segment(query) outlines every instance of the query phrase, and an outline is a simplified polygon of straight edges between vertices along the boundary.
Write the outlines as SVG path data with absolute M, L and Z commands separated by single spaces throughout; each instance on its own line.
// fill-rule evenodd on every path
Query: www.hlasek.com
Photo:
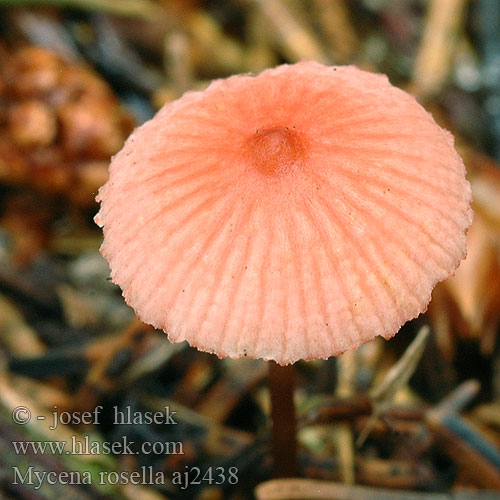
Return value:
M 238 483 L 238 469 L 234 467 L 208 467 L 204 469 L 192 466 L 185 466 L 184 470 L 173 472 L 170 478 L 164 472 L 156 471 L 151 467 L 141 467 L 139 471 L 102 471 L 93 474 L 89 471 L 54 471 L 38 470 L 34 465 L 23 469 L 13 466 L 13 484 L 31 485 L 34 489 L 38 489 L 44 484 L 63 484 L 67 485 L 86 484 L 124 484 L 163 485 L 170 483 L 184 489 L 193 485 L 218 485 Z M 57 455 L 135 455 L 139 454 L 170 455 L 184 455 L 183 442 L 176 441 L 134 442 L 124 436 L 119 440 L 111 442 L 102 440 L 85 435 L 71 435 L 68 441 L 60 440 L 37 441 L 33 440 L 11 442 L 16 455 L 42 455 L 46 454 Z M 175 412 L 165 405 L 164 411 L 150 412 L 132 412 L 129 407 L 125 411 L 114 408 L 114 425 L 139 425 L 152 423 L 170 425 L 176 425 Z M 54 431 L 59 425 L 82 424 L 99 424 L 101 406 L 96 407 L 92 412 L 60 412 L 55 405 L 51 415 L 48 429 Z M 30 422 L 33 416 L 28 407 L 20 406 L 13 410 L 12 417 L 15 424 L 24 425 Z M 36 416 L 36 420 L 47 420 L 46 415 Z
M 36 455 L 50 454 L 57 455 L 109 455 L 107 454 L 122 455 L 152 454 L 159 455 L 184 455 L 183 443 L 179 441 L 151 442 L 143 442 L 139 444 L 128 439 L 127 436 L 123 436 L 120 440 L 112 442 L 93 440 L 87 435 L 79 437 L 72 435 L 69 441 L 13 441 L 12 443 L 14 450 L 17 455 L 35 454 Z

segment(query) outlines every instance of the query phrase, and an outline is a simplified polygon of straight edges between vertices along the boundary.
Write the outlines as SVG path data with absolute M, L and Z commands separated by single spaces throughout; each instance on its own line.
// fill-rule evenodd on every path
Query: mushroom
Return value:
M 124 298 L 142 320 L 166 331 L 171 342 L 188 341 L 190 345 L 221 356 L 263 358 L 284 365 L 304 360 L 334 356 L 379 336 L 390 339 L 404 323 L 427 309 L 433 287 L 453 273 L 465 255 L 465 233 L 472 220 L 470 188 L 451 134 L 439 127 L 414 98 L 390 84 L 386 76 L 369 73 L 352 66 L 329 67 L 308 61 L 267 70 L 256 76 L 243 75 L 213 82 L 205 91 L 187 93 L 162 108 L 153 119 L 138 128 L 111 162 L 109 181 L 98 191 L 101 207 L 95 221 L 104 228 L 104 242 L 100 250 L 110 265 L 112 281 L 122 288 Z

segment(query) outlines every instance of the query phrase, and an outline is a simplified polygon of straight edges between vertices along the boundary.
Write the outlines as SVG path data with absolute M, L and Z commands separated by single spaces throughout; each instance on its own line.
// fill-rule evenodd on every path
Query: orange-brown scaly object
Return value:
M 134 120 L 122 107 L 106 82 L 90 68 L 78 62 L 67 61 L 51 50 L 35 46 L 27 46 L 11 49 L 0 45 L 0 183 L 9 185 L 28 186 L 49 194 L 62 194 L 80 205 L 87 206 L 94 203 L 94 193 L 107 177 L 107 166 L 112 155 L 121 149 L 126 138 L 133 128 Z

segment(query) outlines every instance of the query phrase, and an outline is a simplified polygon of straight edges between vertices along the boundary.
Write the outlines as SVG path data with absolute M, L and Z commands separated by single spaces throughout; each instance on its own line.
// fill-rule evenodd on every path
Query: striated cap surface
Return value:
M 257 76 L 237 76 L 213 82 L 206 91 L 189 93 L 162 108 L 154 118 L 136 130 L 110 164 L 110 179 L 99 191 L 100 210 L 95 221 L 104 228 L 104 242 L 100 250 L 110 264 L 112 281 L 122 287 L 124 298 L 142 320 L 166 331 L 172 342 L 188 341 L 192 345 L 221 356 L 273 359 L 282 364 L 337 355 L 379 335 L 390 339 L 404 323 L 426 309 L 434 285 L 454 273 L 465 253 L 465 232 L 472 220 L 470 189 L 462 160 L 456 152 L 451 134 L 439 127 L 414 98 L 390 84 L 385 76 L 368 73 L 351 66 L 328 67 L 310 61 L 267 70 Z

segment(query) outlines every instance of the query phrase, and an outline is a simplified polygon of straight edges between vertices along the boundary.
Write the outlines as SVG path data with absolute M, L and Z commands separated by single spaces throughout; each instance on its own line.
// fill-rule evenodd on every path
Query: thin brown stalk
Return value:
M 273 361 L 269 361 L 269 381 L 271 400 L 272 434 L 272 440 L 274 464 L 274 475 L 276 478 L 285 477 L 294 477 L 297 473 L 297 456 L 296 423 L 295 408 L 293 396 L 295 383 L 294 369 L 294 365 L 281 366 Z

